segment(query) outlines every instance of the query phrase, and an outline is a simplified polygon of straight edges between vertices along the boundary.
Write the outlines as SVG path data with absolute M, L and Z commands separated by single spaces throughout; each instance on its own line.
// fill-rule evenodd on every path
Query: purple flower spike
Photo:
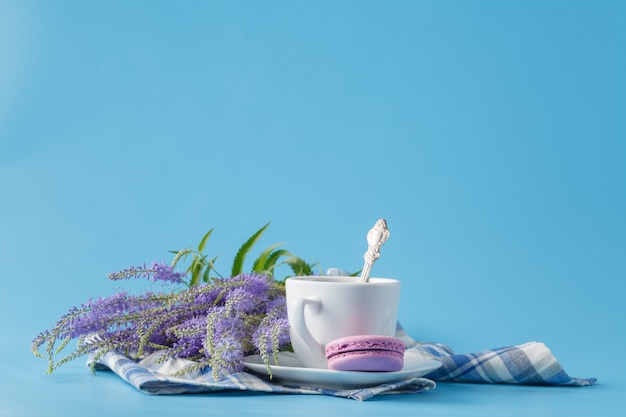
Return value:
M 257 274 L 243 274 L 232 277 L 213 280 L 209 283 L 185 288 L 175 291 L 133 295 L 123 292 L 106 297 L 89 300 L 81 306 L 71 308 L 51 330 L 43 332 L 35 338 L 31 348 L 36 355 L 49 358 L 49 372 L 71 359 L 88 354 L 94 356 L 94 362 L 108 351 L 122 351 L 135 360 L 159 350 L 163 359 L 185 358 L 195 362 L 192 366 L 181 370 L 181 374 L 207 367 L 211 368 L 216 381 L 225 374 L 242 371 L 244 356 L 260 352 L 266 362 L 282 348 L 290 344 L 283 285 L 266 276 Z M 133 267 L 112 275 L 110 279 L 145 278 L 154 281 L 179 283 L 184 275 L 174 271 L 171 266 L 154 262 L 151 267 L 141 266 Z M 58 362 L 54 360 L 55 353 L 70 340 L 78 338 L 78 349 Z M 39 352 L 39 346 L 45 346 L 45 354 Z
M 184 273 L 176 272 L 172 266 L 168 264 L 153 262 L 152 270 L 154 271 L 152 278 L 153 281 L 162 281 L 171 282 L 176 284 L 180 284 L 184 282 L 185 275 Z
M 153 262 L 152 267 L 148 268 L 145 264 L 138 266 L 134 266 L 118 272 L 107 274 L 108 278 L 112 280 L 117 280 L 137 278 L 141 278 L 151 280 L 154 282 L 169 282 L 177 284 L 182 284 L 186 276 L 184 273 L 176 272 L 172 266 L 168 264 Z

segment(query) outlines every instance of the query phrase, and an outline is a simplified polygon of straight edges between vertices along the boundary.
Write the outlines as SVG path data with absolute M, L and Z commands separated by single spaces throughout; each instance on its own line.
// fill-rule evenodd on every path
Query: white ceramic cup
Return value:
M 286 279 L 286 299 L 291 341 L 295 354 L 306 367 L 315 368 L 327 368 L 325 353 L 326 344 L 341 337 L 367 334 L 393 336 L 396 329 L 398 308 L 400 296 L 400 282 L 394 279 L 384 278 L 370 278 L 368 283 L 358 283 L 360 277 L 314 276 L 294 277 Z

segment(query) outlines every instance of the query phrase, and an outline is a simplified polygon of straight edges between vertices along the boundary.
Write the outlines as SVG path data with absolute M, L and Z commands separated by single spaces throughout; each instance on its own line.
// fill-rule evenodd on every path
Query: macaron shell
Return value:
M 368 351 L 354 351 L 335 355 L 328 359 L 328 369 L 343 371 L 357 371 L 380 372 L 390 372 L 402 370 L 404 364 L 403 355 L 397 352 L 378 350 L 372 350 Z
M 384 371 L 388 372 L 402 370 L 404 363 L 403 359 L 405 348 L 403 342 L 397 338 L 388 336 L 368 335 L 361 335 L 357 336 L 351 336 L 338 339 L 331 342 L 326 346 L 326 355 L 329 369 L 349 371 L 375 371 L 380 372 Z

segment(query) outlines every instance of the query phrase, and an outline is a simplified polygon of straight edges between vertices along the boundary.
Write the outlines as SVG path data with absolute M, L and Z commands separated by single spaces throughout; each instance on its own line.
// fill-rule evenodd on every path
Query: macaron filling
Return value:
M 405 346 L 401 340 L 393 337 L 383 336 L 362 335 L 342 338 L 329 343 L 326 347 L 326 356 L 328 363 L 328 368 L 333 370 L 354 371 L 389 372 L 402 370 L 404 363 L 403 355 L 404 357 Z

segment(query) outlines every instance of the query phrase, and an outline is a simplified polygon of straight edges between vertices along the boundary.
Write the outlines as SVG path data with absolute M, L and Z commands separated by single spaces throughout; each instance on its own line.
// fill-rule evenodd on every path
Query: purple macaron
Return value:
M 326 356 L 328 364 L 328 369 L 346 371 L 363 371 L 386 372 L 398 371 L 402 369 L 404 365 L 404 357 L 405 347 L 403 341 L 394 337 L 374 335 L 360 335 L 358 336 L 349 336 L 334 340 L 327 344 L 326 349 Z

